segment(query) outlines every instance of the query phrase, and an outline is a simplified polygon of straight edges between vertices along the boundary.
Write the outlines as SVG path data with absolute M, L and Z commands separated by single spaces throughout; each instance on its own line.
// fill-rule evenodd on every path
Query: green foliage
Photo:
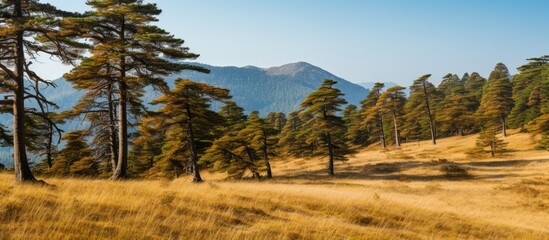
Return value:
M 296 157 L 306 157 L 312 155 L 310 151 L 314 147 L 306 143 L 305 136 L 306 129 L 305 128 L 305 123 L 311 118 L 310 115 L 305 115 L 298 112 L 290 112 L 288 119 L 282 131 L 278 144 L 281 151 L 284 154 Z
M 508 71 L 504 64 L 499 63 L 491 74 L 488 81 L 484 87 L 483 94 L 480 106 L 477 112 L 478 119 L 483 126 L 495 124 L 499 122 L 504 130 L 506 126 L 506 120 L 513 107 L 512 89 L 512 85 L 508 77 Z M 496 78 L 496 77 L 506 76 L 502 78 Z
M 93 9 L 83 16 L 75 18 L 68 18 L 63 21 L 67 34 L 72 34 L 91 41 L 91 56 L 84 58 L 79 66 L 74 69 L 65 77 L 81 88 L 89 91 L 106 90 L 109 97 L 113 92 L 117 92 L 118 130 L 119 136 L 117 150 L 119 151 L 117 165 L 112 178 L 117 179 L 126 177 L 128 146 L 128 114 L 133 113 L 137 116 L 141 115 L 142 106 L 141 99 L 144 87 L 150 86 L 157 90 L 167 91 L 168 85 L 163 78 L 186 69 L 204 72 L 210 72 L 206 69 L 189 65 L 177 60 L 195 59 L 199 55 L 188 52 L 188 48 L 182 46 L 184 41 L 175 37 L 155 24 L 157 17 L 161 12 L 154 3 L 145 3 L 140 0 L 115 1 L 111 0 L 94 0 L 85 2 Z M 97 93 L 94 98 L 100 98 L 106 95 Z M 109 99 L 106 104 L 111 104 L 115 99 Z
M 473 132 L 476 124 L 474 116 L 477 107 L 477 103 L 474 97 L 466 88 L 466 84 L 460 81 L 447 91 L 447 93 L 442 101 L 441 107 L 438 111 L 437 118 L 440 124 L 439 130 L 439 134 L 447 136 L 456 135 L 464 135 Z
M 499 153 L 503 153 L 507 151 L 506 147 L 508 143 L 498 137 L 497 134 L 499 131 L 497 125 L 491 125 L 486 127 L 481 131 L 476 143 L 477 148 L 479 152 L 486 152 L 484 148 L 489 148 L 488 152 L 490 152 L 492 157 Z
M 542 140 L 540 141 L 539 148 L 549 150 L 549 65 L 544 65 L 542 69 L 542 75 L 544 76 L 541 80 L 539 86 L 540 112 L 540 116 L 536 118 L 527 124 L 527 129 L 534 134 L 542 134 Z
M 519 72 L 513 79 L 513 94 L 514 106 L 509 116 L 509 123 L 511 127 L 523 129 L 527 123 L 541 116 L 541 104 L 542 100 L 541 95 L 542 82 L 547 77 L 546 70 L 549 59 L 549 56 L 541 56 L 543 57 L 529 59 L 530 62 L 518 68 Z
M 345 136 L 349 143 L 349 144 L 361 146 L 367 146 L 369 143 L 368 138 L 369 140 L 369 133 L 367 129 L 363 126 L 362 122 L 363 110 L 352 104 L 349 104 L 345 109 L 343 115 L 343 120 L 345 124 L 347 130 Z
M 431 123 L 434 124 L 434 107 L 437 96 L 436 87 L 427 80 L 432 75 L 428 74 L 416 79 L 410 89 L 410 95 L 406 102 L 404 109 L 405 114 L 404 117 L 404 122 L 401 134 L 410 140 L 432 138 L 430 131 Z
M 399 129 L 401 126 L 402 118 L 404 114 L 404 106 L 406 103 L 406 97 L 403 91 L 406 88 L 399 86 L 395 86 L 390 88 L 386 91 L 380 95 L 374 110 L 379 111 L 382 116 L 388 118 L 393 124 L 385 124 L 383 125 L 391 129 L 394 134 L 394 143 L 396 147 L 400 146 L 400 134 Z
M 99 164 L 92 155 L 91 151 L 84 137 L 85 133 L 82 131 L 76 131 L 65 134 L 62 139 L 66 141 L 65 148 L 55 155 L 52 168 L 47 172 L 50 174 L 65 176 L 97 176 L 99 173 Z
M 384 87 L 384 83 L 376 83 L 370 92 L 365 99 L 361 102 L 362 118 L 363 119 L 362 124 L 366 128 L 369 133 L 369 141 L 372 142 L 377 141 L 378 137 L 381 144 L 382 148 L 385 148 L 387 143 L 385 134 L 384 125 L 385 125 L 383 119 L 380 109 L 376 107 Z
M 301 104 L 301 108 L 303 114 L 313 116 L 306 123 L 308 130 L 305 139 L 307 143 L 311 143 L 315 142 L 319 144 L 318 148 L 313 151 L 313 155 L 322 156 L 328 156 L 329 160 L 329 174 L 334 175 L 333 160 L 347 160 L 346 154 L 350 151 L 347 145 L 346 147 L 345 134 L 346 130 L 342 118 L 336 114 L 343 109 L 340 107 L 348 102 L 344 99 L 340 97 L 344 95 L 339 89 L 333 87 L 337 82 L 332 80 L 326 79 L 316 91 L 309 94 L 305 100 Z
M 199 83 L 183 79 L 177 79 L 175 88 L 153 102 L 153 104 L 163 104 L 157 115 L 152 118 L 155 124 L 154 129 L 163 133 L 165 137 L 162 148 L 162 152 L 159 156 L 157 161 L 147 173 L 148 176 L 159 176 L 171 178 L 175 178 L 186 172 L 192 172 L 198 175 L 199 170 L 197 164 L 198 160 L 211 145 L 215 138 L 222 134 L 217 127 L 223 125 L 223 118 L 217 113 L 210 109 L 212 101 L 220 102 L 230 100 L 229 90 L 215 87 L 203 83 Z M 142 151 L 146 151 L 147 143 L 142 146 Z M 155 147 L 149 144 L 150 151 L 154 151 Z M 194 181 L 201 181 L 198 176 Z M 151 154 L 149 154 L 149 161 L 151 161 Z

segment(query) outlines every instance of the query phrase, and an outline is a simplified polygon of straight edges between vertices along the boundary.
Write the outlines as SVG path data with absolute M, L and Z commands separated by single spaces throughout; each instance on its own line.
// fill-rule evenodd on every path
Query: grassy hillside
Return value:
M 56 187 L 13 186 L 13 176 L 0 173 L 0 239 L 257 239 L 549 239 L 549 152 L 533 150 L 534 140 L 527 134 L 514 133 L 508 139 L 511 151 L 508 155 L 484 159 L 470 158 L 462 152 L 474 146 L 475 136 L 441 139 L 435 148 L 427 142 L 406 143 L 401 149 L 380 150 L 373 146 L 358 153 L 347 162 L 336 164 L 336 178 L 329 178 L 325 172 L 325 159 L 280 159 L 273 162 L 275 181 L 241 182 L 223 181 L 224 175 L 217 173 L 205 173 L 206 184 L 191 184 L 187 177 L 172 181 L 136 181 L 114 182 L 102 180 L 64 179 L 46 179 Z

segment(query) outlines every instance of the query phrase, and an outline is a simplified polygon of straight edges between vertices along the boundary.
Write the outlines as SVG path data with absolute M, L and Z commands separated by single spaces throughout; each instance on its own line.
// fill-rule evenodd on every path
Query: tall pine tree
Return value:
M 32 70 L 31 64 L 37 61 L 36 57 L 43 54 L 60 59 L 63 63 L 67 63 L 77 58 L 80 53 L 73 47 L 82 45 L 63 35 L 60 26 L 60 20 L 65 17 L 76 16 L 74 14 L 60 10 L 49 4 L 40 2 L 36 0 L 0 0 L 0 75 L 4 76 L 1 81 L 0 87 L 9 89 L 13 95 L 13 129 L 14 169 L 17 182 L 36 181 L 29 166 L 26 147 L 25 124 L 26 114 L 34 115 L 40 117 L 54 125 L 46 113 L 55 105 L 41 94 L 40 90 L 47 86 L 55 86 L 50 82 L 45 80 Z M 27 100 L 35 101 L 35 107 L 29 107 L 24 105 Z M 30 80 L 33 84 L 25 84 L 26 79 Z
M 314 116 L 310 121 L 311 124 L 308 126 L 312 131 L 308 138 L 318 139 L 322 142 L 329 159 L 328 166 L 328 173 L 333 176 L 334 174 L 334 159 L 347 160 L 343 153 L 347 150 L 344 139 L 338 137 L 344 129 L 344 124 L 342 118 L 336 114 L 343 109 L 340 107 L 348 102 L 341 97 L 344 95 L 339 89 L 332 87 L 338 82 L 326 79 L 318 89 L 307 96 L 305 100 L 301 104 L 301 109 L 306 114 L 310 114 Z
M 88 60 L 94 62 L 90 67 L 82 65 L 74 69 L 72 73 L 78 75 L 93 75 L 102 69 L 109 75 L 103 79 L 114 81 L 116 87 L 118 116 L 118 157 L 117 166 L 113 174 L 112 179 L 126 178 L 127 174 L 128 146 L 128 109 L 132 102 L 139 102 L 139 91 L 148 86 L 165 91 L 169 88 L 163 78 L 171 74 L 186 70 L 193 70 L 208 72 L 206 69 L 181 63 L 173 60 L 195 59 L 199 56 L 189 52 L 188 48 L 182 47 L 184 41 L 175 37 L 164 30 L 154 25 L 161 11 L 154 3 L 145 3 L 141 0 L 91 0 L 86 3 L 94 10 L 87 13 L 85 17 L 81 18 L 67 19 L 66 25 L 80 28 L 83 33 L 83 37 L 91 39 L 95 43 Z

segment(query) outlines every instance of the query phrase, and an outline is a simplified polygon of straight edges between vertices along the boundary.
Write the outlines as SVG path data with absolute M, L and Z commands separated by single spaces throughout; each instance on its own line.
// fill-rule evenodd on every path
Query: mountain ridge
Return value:
M 257 111 L 264 117 L 269 112 L 287 112 L 299 110 L 300 104 L 308 94 L 317 89 L 324 79 L 331 79 L 339 82 L 335 86 L 345 94 L 344 98 L 351 104 L 357 105 L 368 95 L 368 90 L 356 84 L 339 77 L 321 68 L 306 62 L 296 62 L 273 67 L 263 68 L 252 66 L 239 67 L 233 66 L 216 66 L 195 62 L 185 62 L 187 64 L 205 67 L 211 70 L 210 74 L 199 73 L 190 71 L 168 76 L 166 80 L 170 87 L 174 87 L 174 80 L 178 78 L 187 79 L 229 89 L 234 101 L 248 112 Z M 51 101 L 59 105 L 58 111 L 70 110 L 85 92 L 73 88 L 72 84 L 63 78 L 52 81 L 58 86 L 54 88 L 50 87 L 42 90 L 42 94 Z M 67 132 L 86 127 L 86 122 L 78 119 L 68 121 L 60 127 Z M 11 166 L 11 148 L 0 148 L 0 163 Z M 155 92 L 151 88 L 147 88 L 143 100 L 146 105 L 161 95 Z M 12 122 L 12 117 L 8 113 L 0 116 L 0 121 L 9 128 Z M 213 109 L 219 108 L 220 104 L 212 104 Z M 153 109 L 157 107 L 148 105 Z

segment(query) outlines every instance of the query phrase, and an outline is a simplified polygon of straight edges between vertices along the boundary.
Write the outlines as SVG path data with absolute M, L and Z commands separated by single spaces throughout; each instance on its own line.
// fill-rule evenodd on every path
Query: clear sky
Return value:
M 549 1 L 545 0 L 444 0 L 379 0 L 375 1 L 359 0 L 280 0 L 274 1 L 238 0 L 148 0 L 156 3 L 163 11 L 158 25 L 186 41 L 186 46 L 201 56 L 197 61 L 213 65 L 228 66 L 238 66 L 253 65 L 261 67 L 276 66 L 292 62 L 305 61 L 323 68 L 352 82 L 391 81 L 406 85 L 425 73 L 433 73 L 432 82 L 438 82 L 448 72 L 459 74 L 476 71 L 486 77 L 497 62 L 504 62 L 512 72 L 528 58 L 549 54 Z M 44 0 L 65 10 L 80 11 L 86 10 L 85 0 Z M 68 68 L 57 65 L 45 64 L 38 70 L 49 78 L 58 78 Z

